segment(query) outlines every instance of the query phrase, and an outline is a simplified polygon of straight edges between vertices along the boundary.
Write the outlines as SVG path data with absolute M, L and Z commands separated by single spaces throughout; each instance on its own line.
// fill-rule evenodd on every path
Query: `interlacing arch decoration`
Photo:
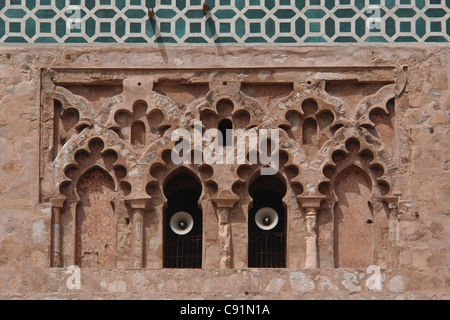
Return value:
M 205 164 L 198 165 L 194 164 L 174 164 L 171 158 L 172 149 L 165 149 L 147 168 L 149 172 L 149 178 L 145 187 L 146 193 L 150 196 L 152 204 L 151 212 L 162 224 L 162 247 L 163 267 L 175 268 L 198 268 L 204 266 L 204 257 L 206 253 L 205 240 L 205 232 L 211 229 L 217 219 L 212 203 L 212 198 L 218 191 L 217 183 L 212 178 L 214 174 L 213 167 Z M 187 234 L 178 235 L 175 231 L 171 218 L 178 212 L 187 212 L 192 218 L 193 229 Z M 185 220 L 181 229 L 191 226 Z
M 373 145 L 366 142 L 363 135 L 342 131 L 340 135 L 347 133 L 343 138 L 343 142 L 330 150 L 331 159 L 322 166 L 323 177 L 318 185 L 319 192 L 327 197 L 328 209 L 323 211 L 322 214 L 331 214 L 334 227 L 334 268 L 346 268 L 365 267 L 383 261 L 392 267 L 396 265 L 392 257 L 392 251 L 396 250 L 396 243 L 381 235 L 388 232 L 386 228 L 390 228 L 389 220 L 398 218 L 390 214 L 391 203 L 396 203 L 398 197 L 394 195 L 390 177 L 385 174 L 387 165 L 379 156 L 379 152 L 373 151 Z
M 209 85 L 210 90 L 204 97 L 193 102 L 187 106 L 185 115 L 188 120 L 188 124 L 192 127 L 195 121 L 201 121 L 206 129 L 217 128 L 221 120 L 228 119 L 232 121 L 234 129 L 245 129 L 260 125 L 263 122 L 268 120 L 267 112 L 261 106 L 260 102 L 241 91 L 241 80 L 234 75 L 227 73 L 218 72 L 212 74 L 210 78 Z
M 286 255 L 286 252 L 299 252 L 299 248 L 303 247 L 301 238 L 305 234 L 298 229 L 299 223 L 298 219 L 302 219 L 302 214 L 298 214 L 299 208 L 296 197 L 303 192 L 303 187 L 298 181 L 294 180 L 298 174 L 297 168 L 289 163 L 289 156 L 286 151 L 281 151 L 278 173 L 270 175 L 263 175 L 261 169 L 267 166 L 261 163 L 253 164 L 247 163 L 239 166 L 236 171 L 239 178 L 233 185 L 232 191 L 240 197 L 237 206 L 238 211 L 245 217 L 248 227 L 246 241 L 248 248 L 248 262 L 251 267 L 290 267 L 303 265 L 302 256 L 294 255 Z M 263 207 L 269 207 L 277 211 L 277 223 L 268 231 L 263 231 L 255 226 L 255 213 Z
M 389 197 L 393 192 L 391 185 L 391 177 L 385 174 L 389 164 L 381 157 L 382 153 L 373 151 L 373 145 L 368 143 L 364 140 L 360 139 L 360 135 L 353 135 L 349 134 L 345 135 L 342 133 L 345 143 L 334 147 L 329 151 L 331 154 L 331 159 L 322 165 L 322 171 L 323 177 L 319 180 L 318 187 L 320 193 L 328 195 L 334 178 L 343 170 L 349 166 L 358 166 L 361 170 L 365 172 L 370 176 L 374 186 L 376 186 L 379 192 L 373 193 L 372 196 L 379 199 L 383 196 Z
M 158 198 L 161 202 L 154 200 L 152 202 L 154 206 L 164 205 L 167 199 L 164 197 L 163 188 L 163 181 L 166 181 L 171 174 L 180 169 L 189 171 L 199 179 L 202 185 L 202 191 L 200 199 L 211 199 L 212 196 L 217 193 L 218 189 L 217 182 L 213 179 L 214 171 L 212 166 L 203 163 L 199 165 L 194 163 L 188 164 L 174 164 L 172 160 L 172 149 L 167 146 L 163 149 L 153 161 L 151 161 L 148 167 L 149 176 L 145 188 L 147 193 L 154 198 Z M 173 147 L 175 146 L 175 142 L 171 141 Z
M 143 77 L 130 76 L 123 80 L 123 92 L 115 98 L 119 103 L 114 104 L 112 110 L 108 113 L 109 117 L 106 126 L 116 132 L 125 141 L 129 143 L 132 147 L 142 158 L 145 153 L 144 150 L 155 141 L 164 136 L 166 130 L 170 128 L 173 123 L 178 123 L 183 115 L 182 107 L 176 101 L 165 95 L 153 91 L 153 81 L 140 79 Z
M 311 79 L 305 79 L 304 81 L 294 83 L 294 90 L 286 97 L 279 100 L 273 104 L 271 112 L 274 116 L 271 125 L 282 129 L 280 133 L 280 147 L 291 155 L 292 169 L 294 165 L 299 173 L 294 179 L 300 185 L 308 189 L 311 194 L 317 195 L 315 181 L 321 162 L 316 159 L 322 154 L 326 153 L 325 145 L 333 138 L 336 131 L 348 123 L 348 112 L 343 101 L 340 99 L 329 95 L 325 90 L 325 82 Z
M 115 148 L 118 148 L 116 143 L 108 144 L 112 141 L 117 142 L 114 138 L 102 140 L 93 134 L 94 129 L 89 129 L 79 136 L 81 144 L 74 143 L 75 139 L 68 144 L 64 150 L 73 149 L 74 152 L 61 152 L 55 162 L 57 169 L 61 163 L 65 163 L 63 170 L 55 172 L 63 172 L 64 178 L 60 177 L 59 191 L 60 197 L 64 197 L 66 201 L 61 210 L 66 214 L 61 217 L 60 226 L 74 225 L 73 232 L 64 231 L 64 239 L 72 239 L 76 245 L 73 252 L 59 252 L 69 257 L 53 257 L 53 265 L 58 266 L 62 263 L 59 259 L 68 260 L 81 267 L 108 268 L 115 268 L 117 264 L 117 250 L 122 250 L 125 245 L 117 236 L 117 228 L 121 227 L 118 221 L 127 217 L 119 217 L 118 213 L 123 211 L 117 209 L 123 207 L 120 197 L 123 192 L 121 186 L 127 188 L 122 179 L 127 176 L 126 161 Z M 109 136 L 113 136 L 113 132 L 109 132 Z M 104 131 L 103 136 L 108 136 Z M 87 137 L 90 133 L 92 138 Z
M 395 172 L 395 165 L 392 160 L 394 153 L 392 146 L 395 133 L 395 127 L 393 123 L 393 115 L 395 115 L 395 85 L 385 85 L 374 94 L 359 101 L 354 112 L 340 99 L 329 95 L 325 90 L 325 81 L 319 81 L 307 80 L 294 86 L 294 91 L 287 97 L 277 102 L 272 109 L 274 116 L 274 123 L 286 133 L 280 135 L 280 147 L 292 155 L 292 162 L 298 169 L 303 180 L 299 183 L 305 186 L 307 194 L 318 196 L 318 187 L 323 181 L 321 169 L 331 156 L 330 151 L 348 138 L 349 132 L 354 133 L 364 141 L 368 149 L 375 150 L 377 157 L 381 158 L 387 171 L 391 173 Z
M 59 187 L 61 193 L 63 193 L 68 199 L 79 200 L 79 195 L 74 192 L 79 179 L 85 172 L 93 167 L 98 167 L 110 175 L 116 186 L 120 185 L 120 181 L 126 176 L 127 172 L 124 162 L 121 158 L 119 161 L 119 153 L 113 148 L 105 148 L 105 142 L 100 138 L 95 137 L 85 141 L 84 145 L 77 148 L 76 152 L 73 153 L 73 158 L 64 167 L 64 175 L 66 179 L 62 180 Z
M 377 238 L 381 231 L 371 231 L 367 234 L 359 235 L 348 213 L 344 215 L 343 205 L 345 192 L 350 180 L 344 176 L 352 176 L 365 182 L 352 188 L 359 194 L 366 187 L 365 199 L 354 199 L 353 202 L 370 203 L 370 207 L 354 208 L 350 207 L 351 214 L 365 210 L 365 214 L 358 215 L 358 219 L 375 230 L 379 230 L 387 224 L 386 219 L 393 219 L 390 226 L 394 227 L 397 217 L 392 214 L 398 200 L 394 190 L 395 182 L 392 177 L 396 169 L 393 159 L 395 152 L 394 146 L 395 132 L 395 98 L 398 85 L 390 84 L 382 86 L 376 93 L 362 99 L 353 111 L 340 99 L 330 96 L 325 90 L 325 81 L 307 80 L 294 86 L 294 90 L 288 97 L 278 101 L 278 107 L 283 111 L 277 125 L 287 133 L 281 135 L 280 146 L 292 155 L 291 168 L 297 168 L 298 175 L 290 179 L 290 183 L 297 182 L 303 189 L 297 196 L 300 206 L 305 210 L 306 246 L 305 266 L 318 268 L 320 264 L 318 254 L 319 250 L 328 251 L 318 247 L 317 223 L 328 220 L 323 216 L 329 216 L 334 224 L 334 230 L 332 246 L 333 267 L 365 267 L 378 261 L 387 261 L 391 266 L 395 266 L 396 243 L 394 238 L 387 244 L 385 240 Z M 360 259 L 349 259 L 357 250 L 361 251 Z M 354 234 L 342 234 L 342 230 L 356 230 Z M 360 247 L 355 249 L 352 245 L 361 238 Z M 343 216 L 347 217 L 345 224 L 340 225 Z M 378 252 L 380 247 L 385 248 L 387 252 Z M 364 252 L 367 258 L 361 258 Z
M 282 99 L 277 102 L 277 107 L 281 110 L 280 115 L 278 126 L 286 130 L 292 137 L 301 141 L 309 139 L 303 139 L 302 131 L 298 131 L 301 127 L 303 122 L 310 118 L 316 120 L 321 128 L 326 126 L 331 128 L 332 133 L 347 122 L 348 112 L 344 102 L 340 99 L 329 94 L 325 89 L 326 81 L 320 80 L 307 79 L 304 81 L 294 83 L 294 89 L 288 97 Z M 320 142 L 319 138 L 316 142 Z
M 106 99 L 98 106 L 84 96 L 76 95 L 63 86 L 56 85 L 59 73 L 47 69 L 43 74 L 43 104 L 49 108 L 42 115 L 43 133 L 41 166 L 43 202 L 51 202 L 53 211 L 52 266 L 57 267 L 71 263 L 86 267 L 102 267 L 161 268 L 164 254 L 162 239 L 165 233 L 162 227 L 170 196 L 167 187 L 174 177 L 190 177 L 202 187 L 198 192 L 198 207 L 202 213 L 202 257 L 208 256 L 212 241 L 218 244 L 219 258 L 217 262 L 205 260 L 201 267 L 222 268 L 246 267 L 239 261 L 234 261 L 234 257 L 247 254 L 233 251 L 234 222 L 248 221 L 253 203 L 251 185 L 272 165 L 260 162 L 264 155 L 260 149 L 254 149 L 247 143 L 239 145 L 235 136 L 227 136 L 227 129 L 253 131 L 258 134 L 271 129 L 280 129 L 275 142 L 271 136 L 259 136 L 259 144 L 267 142 L 271 154 L 278 158 L 273 176 L 286 188 L 280 200 L 286 212 L 285 264 L 275 265 L 291 268 L 319 268 L 320 264 L 317 222 L 327 215 L 334 223 L 333 267 L 359 267 L 385 259 L 380 256 L 395 255 L 394 241 L 388 245 L 378 238 L 377 228 L 382 228 L 387 219 L 396 218 L 392 213 L 398 197 L 395 193 L 396 152 L 395 145 L 396 100 L 403 91 L 406 80 L 401 77 L 394 83 L 383 82 L 374 94 L 365 96 L 354 105 L 327 92 L 325 79 L 309 77 L 296 81 L 279 96 L 271 96 L 270 84 L 260 91 L 271 97 L 263 103 L 242 87 L 247 73 L 237 74 L 227 71 L 211 71 L 207 83 L 201 82 L 203 92 L 184 104 L 164 91 L 156 76 L 129 75 L 121 77 L 121 92 Z M 370 255 L 356 261 L 348 259 L 348 239 L 355 236 L 341 233 L 354 222 L 371 229 L 363 236 Z M 209 129 L 217 129 L 226 136 L 217 146 L 233 150 L 233 162 L 210 163 L 205 156 L 207 146 L 217 142 L 202 135 Z M 93 240 L 93 230 L 99 230 L 93 221 L 101 216 L 100 211 L 105 212 L 105 239 L 113 233 L 103 247 Z M 180 128 L 191 134 L 190 146 L 182 151 L 182 163 L 175 161 L 182 140 L 171 139 Z M 352 190 L 357 190 L 354 201 L 363 207 L 344 206 Z M 361 209 L 365 213 L 352 222 L 344 218 Z M 201 136 L 200 151 L 193 135 L 196 129 Z M 244 163 L 237 162 L 237 152 L 244 152 Z M 392 253 L 379 252 L 378 244 Z M 57 229 L 61 231 L 62 242 L 58 237 Z

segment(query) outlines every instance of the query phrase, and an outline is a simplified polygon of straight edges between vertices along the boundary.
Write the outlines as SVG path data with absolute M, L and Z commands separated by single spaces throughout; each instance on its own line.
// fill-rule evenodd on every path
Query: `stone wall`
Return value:
M 448 299 L 449 284 L 448 223 L 449 199 L 448 148 L 450 95 L 448 85 L 450 51 L 444 46 L 397 47 L 393 46 L 279 47 L 180 47 L 162 45 L 158 47 L 64 47 L 0 47 L 0 142 L 1 146 L 0 163 L 0 297 L 4 299 L 19 298 L 150 298 L 230 298 L 306 299 L 315 298 L 397 298 L 402 299 L 427 298 Z M 53 119 L 45 113 L 46 71 L 50 69 L 63 75 L 66 87 L 87 73 L 94 74 L 100 70 L 113 70 L 109 75 L 111 88 L 104 92 L 87 92 L 80 88 L 71 88 L 73 92 L 91 99 L 92 104 L 101 107 L 115 91 L 115 69 L 130 77 L 129 73 L 142 74 L 152 69 L 165 70 L 168 79 L 177 74 L 192 72 L 200 78 L 205 70 L 226 69 L 258 70 L 249 83 L 270 78 L 292 77 L 293 69 L 300 68 L 305 79 L 296 79 L 291 82 L 303 83 L 311 74 L 313 82 L 325 79 L 331 84 L 327 91 L 352 105 L 373 93 L 369 85 L 392 73 L 395 77 L 385 80 L 396 85 L 396 139 L 389 139 L 389 132 L 381 131 L 378 136 L 388 135 L 383 146 L 395 155 L 384 169 L 393 167 L 387 201 L 395 198 L 396 220 L 384 220 L 373 236 L 383 244 L 375 248 L 377 257 L 374 264 L 380 267 L 381 277 L 374 279 L 378 269 L 335 267 L 332 258 L 332 226 L 323 213 L 328 207 L 317 207 L 319 265 L 312 267 L 305 263 L 307 254 L 303 242 L 295 242 L 309 236 L 305 226 L 306 216 L 296 202 L 288 205 L 290 244 L 287 269 L 247 269 L 246 264 L 246 247 L 239 243 L 246 234 L 245 220 L 231 214 L 232 232 L 220 228 L 220 232 L 231 232 L 234 247 L 231 252 L 221 252 L 218 222 L 212 207 L 208 209 L 216 220 L 204 221 L 205 242 L 210 251 L 201 270 L 161 269 L 159 240 L 153 237 L 161 232 L 150 222 L 145 228 L 147 253 L 144 270 L 135 264 L 130 252 L 124 252 L 114 268 L 81 268 L 81 289 L 67 287 L 71 252 L 59 269 L 53 263 L 52 209 L 56 205 L 49 190 L 56 187 L 49 182 L 56 173 L 45 159 L 51 149 L 39 147 L 49 139 L 45 119 Z M 355 89 L 348 85 L 352 80 L 365 77 L 367 88 Z M 232 264 L 219 258 L 225 254 L 232 254 Z M 132 232 L 122 222 L 124 237 Z M 387 239 L 396 239 L 396 245 L 392 247 Z M 267 69 L 274 70 L 274 75 L 266 73 Z M 296 219 L 295 212 L 303 212 Z M 390 209 L 379 207 L 379 212 Z M 226 181 L 226 174 L 219 181 Z

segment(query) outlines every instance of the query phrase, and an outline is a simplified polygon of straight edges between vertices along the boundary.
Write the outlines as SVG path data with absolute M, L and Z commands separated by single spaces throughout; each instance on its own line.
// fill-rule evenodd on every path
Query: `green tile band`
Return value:
M 66 43 L 98 44 L 105 43 L 151 43 L 199 44 L 232 43 L 238 44 L 257 43 L 261 44 L 362 43 L 448 43 L 450 39 L 450 0 L 64 0 L 0 0 L 0 43 L 37 43 L 41 44 Z M 209 10 L 203 11 L 204 2 L 209 5 Z M 148 11 L 153 9 L 154 15 L 149 18 Z

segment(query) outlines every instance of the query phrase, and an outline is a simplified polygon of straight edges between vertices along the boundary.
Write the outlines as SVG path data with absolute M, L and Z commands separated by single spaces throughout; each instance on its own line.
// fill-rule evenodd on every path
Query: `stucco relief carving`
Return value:
M 272 69 L 265 78 L 256 70 L 202 70 L 173 72 L 151 71 L 133 72 L 125 70 L 80 72 L 44 70 L 42 78 L 41 197 L 43 202 L 59 199 L 65 201 L 60 214 L 72 217 L 61 223 L 63 239 L 72 239 L 73 245 L 63 244 L 61 263 L 52 262 L 54 266 L 78 263 L 83 255 L 79 248 L 90 247 L 84 230 L 95 230 L 98 226 L 90 226 L 88 215 L 83 222 L 81 209 L 88 200 L 97 208 L 94 217 L 101 211 L 108 217 L 107 232 L 114 233 L 104 267 L 162 267 L 163 245 L 162 228 L 167 199 L 164 193 L 165 184 L 182 166 L 200 182 L 202 189 L 198 203 L 203 219 L 203 266 L 209 268 L 237 268 L 245 266 L 247 241 L 245 227 L 252 202 L 249 192 L 251 181 L 258 177 L 265 164 L 248 162 L 249 148 L 245 146 L 246 162 L 221 164 L 199 163 L 174 164 L 171 154 L 178 142 L 171 139 L 171 134 L 178 129 L 192 130 L 197 123 L 201 123 L 201 132 L 219 126 L 222 121 L 229 120 L 233 129 L 280 129 L 278 176 L 287 190 L 283 198 L 286 214 L 288 258 L 285 265 L 290 268 L 320 267 L 318 234 L 319 215 L 330 215 L 332 240 L 325 244 L 333 248 L 333 267 L 365 267 L 373 263 L 390 265 L 389 243 L 377 238 L 375 230 L 384 227 L 384 210 L 398 200 L 395 191 L 396 151 L 396 97 L 403 92 L 404 74 L 395 69 L 372 72 L 359 68 L 353 72 L 351 68 L 342 72 L 294 70 L 286 74 Z M 361 261 L 345 263 L 342 257 L 352 258 L 354 250 L 346 250 L 346 240 L 355 237 L 351 230 L 356 230 L 352 218 L 366 228 L 370 219 L 370 230 L 361 235 L 358 250 L 369 255 Z M 361 82 L 370 89 L 348 88 L 350 93 L 335 94 L 327 85 L 350 79 L 356 83 Z M 120 87 L 100 102 L 94 96 L 103 94 L 95 86 L 109 87 Z M 87 86 L 93 90 L 73 90 L 73 85 Z M 203 139 L 204 146 L 211 142 Z
M 116 234 L 114 210 L 111 201 L 113 196 L 114 184 L 112 179 L 100 169 L 94 167 L 80 178 L 78 182 L 77 190 L 81 198 L 81 202 L 77 209 L 77 221 L 76 262 L 81 267 L 101 267 L 110 268 L 115 267 L 116 245 L 115 232 Z

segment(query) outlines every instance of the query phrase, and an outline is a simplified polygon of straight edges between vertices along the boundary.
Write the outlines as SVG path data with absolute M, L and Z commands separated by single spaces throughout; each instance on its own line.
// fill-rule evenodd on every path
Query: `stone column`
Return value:
M 301 206 L 305 209 L 306 213 L 306 250 L 305 269 L 312 269 L 319 268 L 318 242 L 317 241 L 318 236 L 317 231 L 317 211 L 320 207 L 320 202 L 326 198 L 323 196 L 298 196 L 297 200 Z
M 229 208 L 225 207 L 218 208 L 219 212 L 219 243 L 220 265 L 220 269 L 227 269 L 232 268 L 232 258 L 231 254 L 232 244 L 232 240 L 231 227 L 229 221 Z
M 387 200 L 389 211 L 389 237 L 390 247 L 388 253 L 388 262 L 391 268 L 395 268 L 398 267 L 399 260 L 398 237 L 398 198 L 393 198 Z
M 61 211 L 64 205 L 65 199 L 61 198 L 51 198 L 50 201 L 52 205 L 52 223 L 51 227 L 52 239 L 52 250 L 51 259 L 52 259 L 51 263 L 52 267 L 58 268 L 62 267 L 61 242 L 61 223 L 60 225 L 61 217 Z
M 398 216 L 397 203 L 389 203 L 388 207 L 389 209 L 389 238 L 392 242 L 396 242 L 397 240 L 397 232 L 398 220 Z
M 229 212 L 233 207 L 239 200 L 238 196 L 232 192 L 228 190 L 222 190 L 217 197 L 211 200 L 216 204 L 218 210 L 219 238 L 219 247 L 220 261 L 219 265 L 221 269 L 228 269 L 232 268 L 232 239 L 231 224 L 229 220 Z
M 316 223 L 317 217 L 317 210 L 314 208 L 307 208 L 306 211 L 306 255 L 305 268 L 310 269 L 318 268 L 319 266 L 318 252 L 317 233 Z
M 127 198 L 125 202 L 129 203 L 132 209 L 132 233 L 133 237 L 132 244 L 132 251 L 131 260 L 132 268 L 140 269 L 144 267 L 144 253 L 145 247 L 144 226 L 144 222 L 145 208 L 146 204 L 151 200 L 150 196 L 143 196 L 145 197 L 131 198 Z

